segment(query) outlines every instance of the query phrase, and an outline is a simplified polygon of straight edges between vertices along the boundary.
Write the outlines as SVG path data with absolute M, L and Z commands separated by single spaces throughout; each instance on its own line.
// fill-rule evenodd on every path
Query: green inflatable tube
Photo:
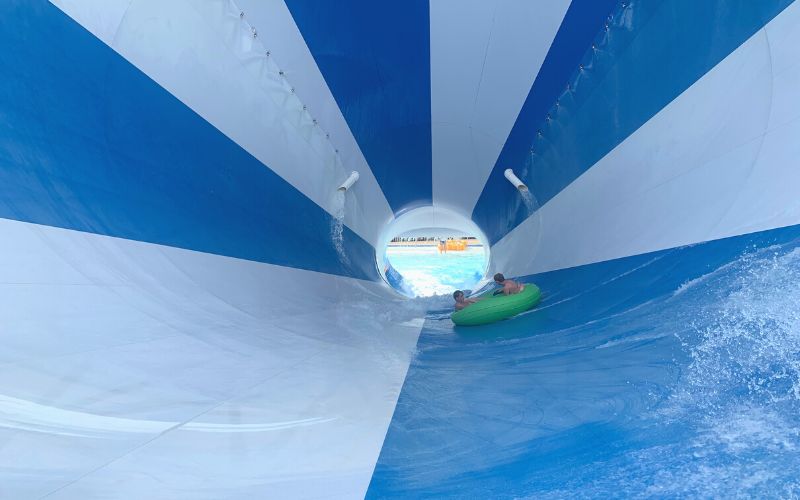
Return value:
M 524 290 L 517 294 L 492 296 L 493 290 L 482 295 L 482 300 L 452 314 L 451 319 L 457 326 L 471 326 L 482 325 L 506 319 L 526 311 L 537 305 L 541 298 L 541 290 L 534 284 L 524 284 Z

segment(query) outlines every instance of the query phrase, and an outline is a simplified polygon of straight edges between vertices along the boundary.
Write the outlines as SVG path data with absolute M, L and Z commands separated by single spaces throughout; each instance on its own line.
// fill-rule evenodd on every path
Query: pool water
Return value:
M 386 256 L 392 267 L 403 277 L 404 293 L 419 297 L 426 297 L 436 295 L 448 295 L 457 289 L 472 289 L 477 283 L 483 279 L 486 265 L 484 246 L 470 247 L 464 251 L 455 251 L 440 253 L 437 247 L 387 247 Z

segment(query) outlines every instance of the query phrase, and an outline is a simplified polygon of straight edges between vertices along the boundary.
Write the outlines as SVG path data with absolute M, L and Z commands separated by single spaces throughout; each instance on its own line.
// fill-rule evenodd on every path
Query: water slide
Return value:
M 461 498 L 800 497 L 800 44 L 800 3 L 784 0 L 346 0 L 4 0 L 0 10 L 0 498 Z M 408 299 L 388 286 L 383 249 L 391 236 L 422 227 L 444 227 L 480 235 L 489 246 L 487 276 L 499 271 L 542 288 L 541 306 L 510 320 L 482 327 L 453 328 L 448 297 Z M 503 174 L 509 168 L 528 189 L 525 197 Z M 358 180 L 339 190 L 355 170 Z

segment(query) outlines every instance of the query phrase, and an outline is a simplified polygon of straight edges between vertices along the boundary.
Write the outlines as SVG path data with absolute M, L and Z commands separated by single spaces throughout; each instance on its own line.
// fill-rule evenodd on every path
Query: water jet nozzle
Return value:
M 346 192 L 359 178 L 359 173 L 356 171 L 352 171 L 349 177 L 338 187 L 338 191 Z
M 504 174 L 507 180 L 513 184 L 519 191 L 523 192 L 528 190 L 528 187 L 514 174 L 513 170 L 509 168 L 504 171 Z

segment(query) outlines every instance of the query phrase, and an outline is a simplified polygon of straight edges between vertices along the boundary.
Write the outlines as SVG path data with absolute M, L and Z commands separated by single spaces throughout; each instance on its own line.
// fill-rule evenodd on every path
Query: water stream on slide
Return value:
M 751 249 L 701 276 L 665 287 L 657 282 L 670 281 L 669 266 L 680 265 L 679 251 L 658 254 L 587 289 L 570 289 L 564 276 L 531 277 L 542 286 L 545 297 L 539 308 L 514 319 L 478 329 L 453 329 L 449 301 L 429 302 L 430 310 L 371 485 L 369 498 L 391 491 L 426 497 L 461 497 L 478 493 L 497 498 L 562 498 L 642 495 L 731 497 L 771 495 L 796 498 L 800 491 L 800 349 L 800 239 L 779 245 Z M 640 285 L 649 280 L 654 293 Z

